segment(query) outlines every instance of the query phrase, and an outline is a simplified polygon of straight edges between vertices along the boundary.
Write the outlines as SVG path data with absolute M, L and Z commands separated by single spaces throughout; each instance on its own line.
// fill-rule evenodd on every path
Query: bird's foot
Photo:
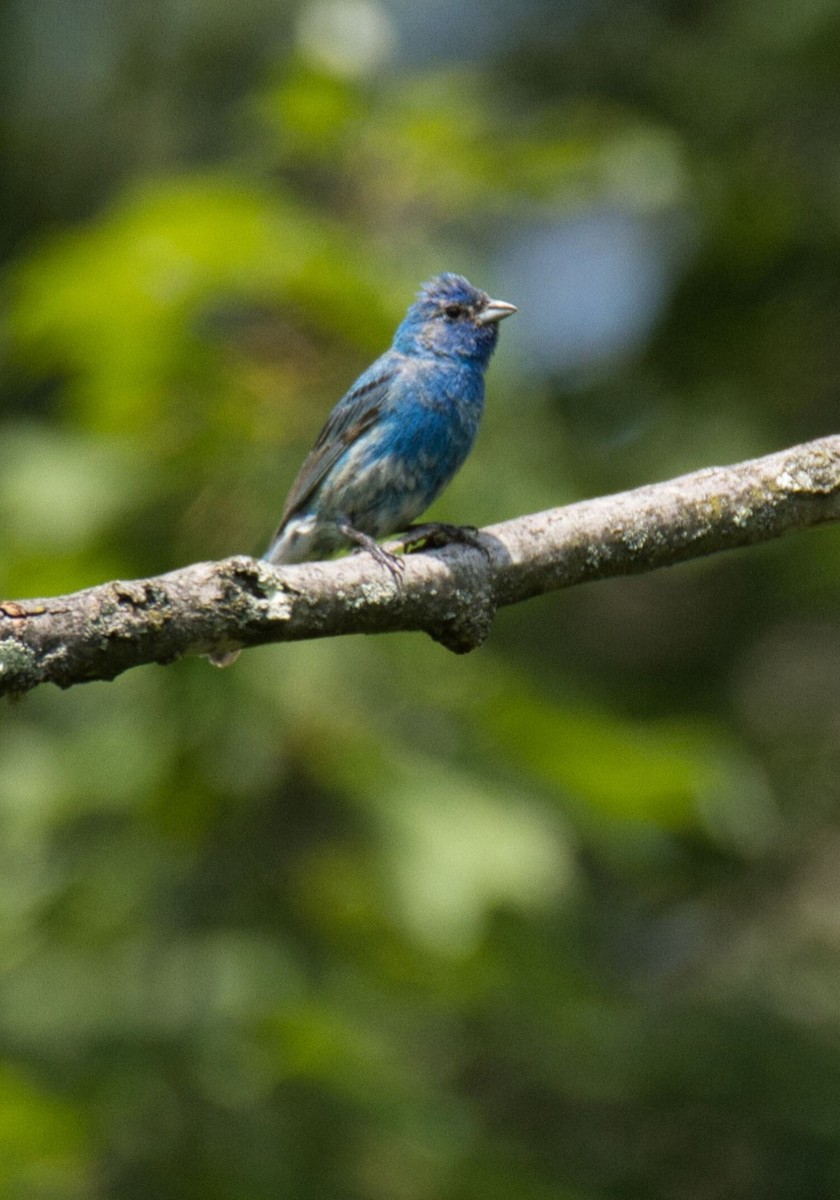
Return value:
M 423 550 L 440 548 L 453 543 L 465 545 L 485 552 L 479 531 L 476 527 L 438 522 L 432 522 L 408 526 L 402 533 L 396 544 L 401 545 L 405 548 L 418 547 Z
M 371 536 L 360 531 L 347 524 L 338 527 L 342 535 L 355 544 L 359 550 L 370 553 L 377 563 L 389 571 L 395 582 L 400 583 L 406 566 L 402 558 L 388 551 L 381 546 Z

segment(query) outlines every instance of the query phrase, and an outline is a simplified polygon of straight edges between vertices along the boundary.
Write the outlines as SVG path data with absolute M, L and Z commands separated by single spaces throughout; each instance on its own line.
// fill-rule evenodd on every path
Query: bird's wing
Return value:
M 336 405 L 320 433 L 289 492 L 278 529 L 278 534 L 289 518 L 307 502 L 345 451 L 376 421 L 382 411 L 389 386 L 397 371 L 397 363 L 379 360 L 361 376 L 354 386 Z

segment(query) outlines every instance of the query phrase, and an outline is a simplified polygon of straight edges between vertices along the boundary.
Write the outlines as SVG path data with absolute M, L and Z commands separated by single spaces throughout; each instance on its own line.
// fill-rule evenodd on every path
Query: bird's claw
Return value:
M 402 581 L 402 577 L 405 570 L 405 562 L 401 557 L 390 552 L 381 547 L 378 543 L 374 542 L 372 547 L 369 551 L 375 560 L 379 564 L 389 571 L 393 579 L 398 583 Z
M 407 550 L 412 547 L 423 550 L 436 549 L 451 544 L 462 544 L 478 550 L 485 551 L 480 532 L 476 527 L 467 525 L 456 525 L 440 522 L 431 522 L 408 527 L 395 544 L 403 546 Z
M 345 524 L 340 527 L 340 532 L 357 546 L 357 552 L 368 552 L 379 565 L 387 569 L 396 583 L 400 583 L 405 569 L 405 564 L 402 558 L 386 550 L 372 537 L 355 529 L 349 525 Z

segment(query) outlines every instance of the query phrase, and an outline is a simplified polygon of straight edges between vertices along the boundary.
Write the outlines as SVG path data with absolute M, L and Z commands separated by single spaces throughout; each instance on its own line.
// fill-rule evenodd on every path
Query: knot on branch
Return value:
M 454 574 L 454 586 L 446 595 L 445 607 L 438 618 L 427 629 L 433 640 L 456 654 L 465 654 L 483 644 L 490 635 L 497 608 L 497 599 L 492 585 L 494 560 L 497 554 L 500 560 L 507 561 L 507 553 L 496 538 L 483 537 L 480 544 L 471 551 L 458 550 L 458 570 Z M 444 550 L 443 558 L 449 557 Z
M 492 628 L 496 607 L 489 589 L 483 589 L 479 594 L 472 590 L 467 593 L 458 588 L 450 599 L 453 607 L 451 611 L 445 614 L 442 621 L 429 630 L 430 636 L 438 643 L 455 654 L 465 654 L 477 648 L 487 640 Z

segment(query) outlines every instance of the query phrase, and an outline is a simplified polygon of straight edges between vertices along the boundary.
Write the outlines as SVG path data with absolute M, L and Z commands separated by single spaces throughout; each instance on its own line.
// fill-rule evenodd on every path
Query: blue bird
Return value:
M 463 464 L 474 442 L 484 404 L 484 374 L 498 339 L 498 322 L 517 311 L 515 305 L 491 298 L 458 274 L 444 273 L 424 284 L 397 330 L 391 348 L 374 362 L 335 406 L 288 494 L 280 524 L 263 558 L 273 565 L 322 559 L 353 544 L 369 552 L 396 576 L 404 564 L 377 544 L 376 539 L 414 529 L 413 542 L 442 532 L 450 538 L 459 536 L 457 527 L 436 525 L 412 526 Z M 237 650 L 210 656 L 215 665 L 226 666 L 239 655 Z

